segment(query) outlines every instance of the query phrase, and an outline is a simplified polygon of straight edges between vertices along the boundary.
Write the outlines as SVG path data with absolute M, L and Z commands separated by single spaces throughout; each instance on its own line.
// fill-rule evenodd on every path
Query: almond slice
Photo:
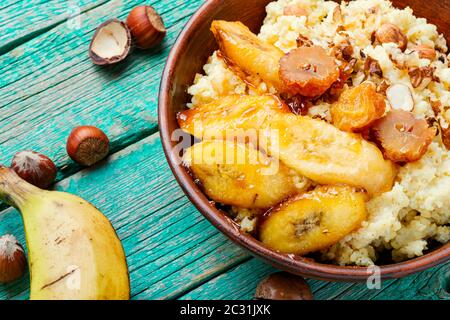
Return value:
M 396 110 L 412 111 L 414 107 L 414 102 L 411 91 L 409 87 L 405 85 L 397 83 L 392 85 L 386 90 L 386 94 L 392 108 Z

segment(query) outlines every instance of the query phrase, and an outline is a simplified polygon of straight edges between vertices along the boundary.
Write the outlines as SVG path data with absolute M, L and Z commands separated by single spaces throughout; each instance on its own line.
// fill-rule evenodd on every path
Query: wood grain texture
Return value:
M 380 299 L 403 300 L 401 299 L 422 300 L 450 300 L 450 293 L 445 290 L 446 282 L 448 278 L 450 262 L 421 273 L 398 280 L 392 280 L 383 282 L 380 289 L 369 290 L 365 284 L 340 283 L 326 282 L 315 280 L 307 280 L 314 294 L 314 298 L 318 300 L 359 300 Z M 276 270 L 264 263 L 254 258 L 241 264 L 180 297 L 181 300 L 198 299 L 252 299 L 254 295 L 256 287 L 263 278 L 276 271 Z
M 159 136 L 156 134 L 117 153 L 95 168 L 84 170 L 60 182 L 55 189 L 76 194 L 90 201 L 103 212 L 112 222 L 124 246 L 130 271 L 132 298 L 147 299 L 173 298 L 215 276 L 248 258 L 247 254 L 232 244 L 203 218 L 184 196 L 170 172 L 162 152 Z M 20 216 L 16 210 L 8 209 L 0 214 L 0 234 L 13 233 L 23 245 L 25 241 Z M 0 287 L 0 299 L 28 299 L 28 282 L 25 278 L 12 284 Z
M 190 101 L 190 96 L 185 89 L 191 85 L 196 74 L 202 72 L 203 62 L 208 54 L 217 49 L 217 44 L 210 30 L 212 20 L 238 20 L 251 29 L 256 30 L 261 26 L 265 13 L 265 7 L 273 0 L 251 0 L 243 2 L 239 0 L 210 0 L 194 15 L 173 48 L 167 60 L 167 66 L 163 74 L 159 99 L 159 125 L 164 150 L 172 170 L 188 197 L 209 221 L 236 243 L 253 254 L 284 271 L 317 279 L 333 281 L 366 281 L 368 273 L 366 268 L 358 266 L 340 266 L 313 261 L 300 257 L 294 260 L 288 255 L 269 249 L 254 238 L 248 236 L 236 228 L 232 220 L 220 214 L 220 210 L 211 205 L 210 201 L 201 188 L 181 164 L 181 160 L 178 154 L 173 152 L 179 142 L 172 138 L 179 128 L 177 117 L 178 112 L 186 108 L 186 103 Z M 385 264 L 380 267 L 380 277 L 385 280 L 404 277 L 433 267 L 448 260 L 450 256 L 450 243 L 447 243 L 424 255 L 398 263 Z M 431 7 L 440 1 L 430 1 L 421 5 Z M 414 8 L 419 3 L 412 1 L 411 4 Z M 437 18 L 443 13 L 436 13 Z M 431 21 L 435 17 L 429 17 Z M 397 1 L 393 0 L 394 6 Z
M 188 299 L 251 299 L 258 282 L 275 270 L 268 265 L 250 256 L 227 239 L 203 218 L 183 194 L 169 170 L 162 152 L 159 136 L 155 134 L 122 150 L 94 168 L 81 171 L 57 184 L 56 189 L 77 194 L 90 201 L 104 212 L 114 225 L 124 246 L 129 266 L 133 299 L 171 299 L 175 298 Z M 386 283 L 382 291 L 370 291 L 362 284 L 332 283 L 310 280 L 316 299 L 377 299 L 394 297 L 398 299 L 450 299 L 450 294 L 444 290 L 449 274 L 450 263 L 407 278 Z M 21 243 L 25 243 L 21 221 L 19 213 L 11 208 L 0 213 L 0 234 L 9 233 L 15 234 Z M 28 280 L 24 278 L 14 283 L 0 287 L 0 299 L 28 299 Z
M 4 53 L 35 37 L 48 31 L 53 27 L 59 24 L 64 23 L 72 24 L 77 22 L 78 17 L 85 12 L 108 1 L 109 0 L 53 0 L 49 1 L 33 0 L 29 1 L 2 1 L 0 8 L 0 54 Z
M 88 57 L 87 49 L 95 28 L 100 22 L 112 17 L 125 18 L 131 8 L 142 1 L 111 1 L 82 15 L 82 24 L 80 29 L 71 29 L 64 23 L 0 57 L 0 66 L 2 73 L 0 80 L 0 88 L 2 96 L 0 103 L 0 163 L 9 164 L 11 158 L 17 150 L 32 149 L 45 154 L 52 158 L 60 169 L 59 180 L 79 169 L 67 156 L 65 150 L 65 141 L 73 126 L 84 124 L 96 125 L 103 129 L 110 138 L 112 150 L 116 151 L 157 131 L 157 95 L 161 73 L 169 50 L 183 26 L 202 1 L 149 1 L 162 15 L 168 30 L 168 34 L 163 45 L 153 50 L 147 51 L 135 50 L 124 63 L 106 68 L 93 65 Z

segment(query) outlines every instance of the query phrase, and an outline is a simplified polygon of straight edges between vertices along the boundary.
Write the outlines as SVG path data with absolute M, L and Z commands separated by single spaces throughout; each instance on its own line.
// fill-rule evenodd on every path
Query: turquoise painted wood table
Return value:
M 274 271 L 272 267 L 254 258 L 233 244 L 206 221 L 182 193 L 170 171 L 164 157 L 158 133 L 157 116 L 157 95 L 161 75 L 167 55 L 177 36 L 189 18 L 201 4 L 203 0 L 153 0 L 145 2 L 161 13 L 168 29 L 168 34 L 162 46 L 150 51 L 135 50 L 125 62 L 108 68 L 95 67 L 88 58 L 87 49 L 95 28 L 100 22 L 115 17 L 123 20 L 131 9 L 143 1 L 136 0 L 2 0 L 0 7 L 0 163 L 9 164 L 15 152 L 30 149 L 46 154 L 54 160 L 59 170 L 55 188 L 77 194 L 92 202 L 104 212 L 112 222 L 124 245 L 130 270 L 132 299 L 251 299 L 258 281 Z M 385 282 L 380 290 L 368 290 L 365 284 L 335 283 L 308 280 L 317 299 L 449 299 L 450 262 L 430 270 L 399 280 Z M 71 161 L 66 154 L 65 141 L 72 128 L 83 124 L 96 125 L 105 131 L 111 139 L 112 152 L 108 159 L 94 168 L 83 169 Z M 25 242 L 20 215 L 13 209 L 3 204 L 0 215 L 0 234 L 13 233 L 23 245 Z M 0 286 L 0 299 L 27 299 L 29 283 L 26 276 L 12 284 Z

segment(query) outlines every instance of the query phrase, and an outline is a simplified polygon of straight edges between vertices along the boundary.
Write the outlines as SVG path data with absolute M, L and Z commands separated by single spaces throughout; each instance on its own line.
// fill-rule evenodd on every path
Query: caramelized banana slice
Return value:
M 364 193 L 355 191 L 353 188 L 341 186 L 332 187 L 328 186 L 317 188 L 311 192 L 296 196 L 281 204 L 268 213 L 268 218 L 260 225 L 260 240 L 270 248 L 281 252 L 302 255 L 327 248 L 336 243 L 352 232 L 358 229 L 367 216 L 365 205 L 366 197 Z
M 265 96 L 243 96 L 233 95 L 224 97 L 219 100 L 213 102 L 180 112 L 177 117 L 180 128 L 200 139 L 225 139 L 226 133 L 232 138 L 237 135 L 244 134 L 246 130 L 251 130 L 255 131 L 266 126 L 267 121 L 272 115 L 282 113 L 291 113 L 288 107 L 276 97 L 267 95 Z
M 343 92 L 336 103 L 331 106 L 331 114 L 334 125 L 338 128 L 345 131 L 360 131 L 366 129 L 375 121 L 384 115 L 386 107 L 384 97 L 376 92 L 376 85 L 371 82 L 365 82 L 359 85 Z
M 306 177 L 321 184 L 343 184 L 366 189 L 371 196 L 391 190 L 396 174 L 396 167 L 392 162 L 384 159 L 380 150 L 374 145 L 364 140 L 360 135 L 344 132 L 323 121 L 307 117 L 291 115 L 277 115 L 270 118 L 270 130 L 267 130 L 265 135 L 260 135 L 260 145 L 269 147 L 269 153 L 273 156 L 278 158 L 286 165 Z
M 286 198 L 303 190 L 297 188 L 294 182 L 294 176 L 289 175 L 289 169 L 275 160 L 269 158 L 249 145 L 236 143 L 229 141 L 220 141 L 216 140 L 198 143 L 188 149 L 183 158 L 184 162 L 201 182 L 205 192 L 212 200 L 224 204 L 251 209 L 272 207 Z
M 426 152 L 429 146 L 436 134 L 436 127 L 429 127 L 427 121 L 416 119 L 412 113 L 400 110 L 393 110 L 384 117 L 376 121 L 372 129 L 376 139 L 383 149 L 385 157 L 395 162 L 413 162 L 419 160 Z
M 376 146 L 364 140 L 360 135 L 344 132 L 325 122 L 307 117 L 293 115 L 287 106 L 271 96 L 231 96 L 209 104 L 179 113 L 178 120 L 181 128 L 199 139 L 231 139 L 245 137 L 257 142 L 262 150 L 266 151 L 303 176 L 322 184 L 345 184 L 366 189 L 372 196 L 391 189 L 396 173 L 395 165 L 391 162 L 384 159 L 382 154 Z
M 219 46 L 221 52 L 227 60 L 238 67 L 248 75 L 255 76 L 259 76 L 266 84 L 271 85 L 280 91 L 283 87 L 279 77 L 279 61 L 284 55 L 283 51 L 272 45 L 260 39 L 253 33 L 246 26 L 240 22 L 213 21 L 211 29 Z
M 303 96 L 313 97 L 322 95 L 330 88 L 332 84 L 338 80 L 340 74 L 339 69 L 335 62 L 334 58 L 328 55 L 325 49 L 319 46 L 313 46 L 309 47 L 302 47 L 292 50 L 281 59 L 280 64 L 280 76 L 287 92 L 293 95 L 299 94 Z

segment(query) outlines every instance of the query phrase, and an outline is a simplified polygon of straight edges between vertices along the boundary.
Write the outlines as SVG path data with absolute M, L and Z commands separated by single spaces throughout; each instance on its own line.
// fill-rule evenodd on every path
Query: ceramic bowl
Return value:
M 217 48 L 215 41 L 210 31 L 211 22 L 216 19 L 242 22 L 255 32 L 258 32 L 265 16 L 265 7 L 271 0 L 210 0 L 205 2 L 189 21 L 176 42 L 168 58 L 161 82 L 159 101 L 159 121 L 161 138 L 168 162 L 178 182 L 191 201 L 206 218 L 223 233 L 240 246 L 279 269 L 296 274 L 312 278 L 335 281 L 365 281 L 371 273 L 367 268 L 349 266 L 345 267 L 316 262 L 312 259 L 283 254 L 270 250 L 256 239 L 240 231 L 234 222 L 212 204 L 186 170 L 180 163 L 180 156 L 175 150 L 178 142 L 171 138 L 178 126 L 176 119 L 177 112 L 184 110 L 190 99 L 186 89 L 193 83 L 195 73 L 202 73 L 202 68 L 208 58 Z M 450 258 L 450 243 L 428 253 L 423 256 L 400 263 L 382 265 L 379 270 L 382 279 L 398 278 L 430 268 L 444 262 Z M 430 22 L 436 24 L 441 32 L 450 36 L 450 22 L 446 13 L 450 12 L 450 2 L 440 0 L 414 1 L 393 1 L 395 6 L 402 8 L 408 5 L 414 9 L 416 15 L 427 18 Z

